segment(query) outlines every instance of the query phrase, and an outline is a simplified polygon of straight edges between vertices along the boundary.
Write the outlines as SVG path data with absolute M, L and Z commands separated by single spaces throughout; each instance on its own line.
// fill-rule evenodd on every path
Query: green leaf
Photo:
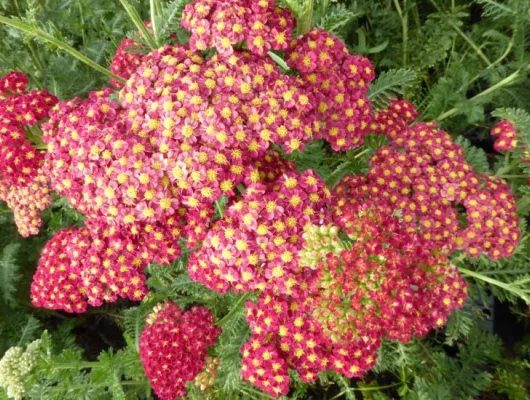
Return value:
M 413 70 L 407 69 L 399 69 L 395 70 L 390 70 L 381 73 L 375 82 L 370 87 L 367 97 L 379 107 L 382 108 L 388 105 L 390 101 L 399 95 L 403 95 L 403 87 L 412 82 L 416 79 L 416 74 Z
M 181 20 L 183 11 L 186 5 L 192 1 L 190 0 L 173 0 L 166 5 L 162 10 L 160 17 L 159 28 L 160 43 L 167 43 L 171 35 L 176 32 L 179 43 L 184 44 L 189 42 L 189 33 L 184 30 L 181 26 Z
M 357 5 L 354 1 L 354 3 L 348 7 L 341 3 L 337 4 L 332 7 L 328 8 L 327 12 L 322 17 L 320 22 L 316 25 L 331 33 L 340 34 L 343 29 L 351 22 L 361 14 L 357 9 Z
M 480 148 L 474 147 L 468 139 L 462 136 L 458 136 L 455 141 L 456 144 L 460 146 L 464 152 L 465 156 L 466 162 L 472 166 L 476 173 L 480 174 L 487 173 L 491 173 L 488 161 L 487 156 L 484 150 Z
M 40 322 L 31 315 L 27 317 L 27 322 L 23 328 L 17 346 L 22 347 L 36 338 L 38 333 L 40 329 Z
M 139 351 L 139 342 L 142 331 L 145 325 L 145 319 L 150 310 L 140 306 L 131 308 L 124 311 L 124 320 L 125 332 L 131 339 L 137 352 Z
M 0 289 L 4 302 L 9 304 L 15 301 L 14 294 L 17 290 L 16 285 L 21 277 L 18 271 L 19 267 L 16 263 L 17 254 L 21 246 L 21 243 L 9 243 L 3 250 L 2 256 L 0 259 Z
M 445 344 L 451 346 L 458 340 L 463 337 L 466 337 L 470 332 L 474 324 L 473 315 L 469 311 L 465 310 L 455 310 L 451 315 L 445 328 L 446 339 L 445 340 Z

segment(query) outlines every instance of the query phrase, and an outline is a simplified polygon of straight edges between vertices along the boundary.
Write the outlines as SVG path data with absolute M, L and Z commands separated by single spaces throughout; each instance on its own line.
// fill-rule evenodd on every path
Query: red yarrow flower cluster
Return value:
M 220 56 L 230 56 L 234 51 L 234 46 L 244 42 L 251 53 L 262 55 L 271 50 L 283 50 L 287 48 L 291 39 L 291 33 L 295 24 L 290 10 L 285 8 L 276 8 L 274 0 L 194 0 L 185 7 L 181 22 L 183 27 L 191 31 L 190 48 L 195 51 L 201 51 L 215 47 Z
M 16 225 L 21 236 L 26 237 L 38 234 L 42 225 L 41 212 L 51 205 L 51 198 L 45 177 L 39 168 L 35 177 L 29 184 L 22 186 L 14 186 L 0 179 L 0 201 L 4 201 L 13 212 Z
M 334 150 L 340 151 L 355 148 L 361 146 L 368 131 L 372 120 L 372 106 L 366 95 L 370 83 L 375 77 L 374 69 L 371 63 L 367 58 L 357 55 L 350 55 L 346 47 L 338 38 L 323 30 L 316 29 L 291 42 L 286 55 L 288 65 L 302 73 L 297 82 L 305 89 L 313 94 L 314 108 L 311 116 L 314 126 L 314 136 L 328 141 Z
M 0 124 L 0 179 L 9 185 L 20 187 L 31 184 L 33 182 L 44 162 L 44 153 L 36 150 L 32 143 L 25 139 L 25 133 L 24 128 L 11 125 L 4 125 Z
M 413 336 L 423 336 L 431 329 L 443 325 L 452 311 L 463 306 L 467 296 L 467 286 L 456 270 L 443 255 L 436 255 L 429 252 L 420 236 L 409 232 L 389 208 L 382 210 L 372 205 L 364 208 L 350 208 L 343 217 L 343 225 L 353 242 L 350 249 L 341 251 L 338 255 L 333 249 L 307 282 L 306 290 L 296 298 L 267 290 L 261 294 L 257 303 L 247 302 L 247 318 L 253 335 L 243 347 L 242 375 L 244 379 L 274 397 L 287 394 L 289 385 L 288 369 L 296 370 L 304 382 L 314 382 L 321 371 L 333 370 L 349 377 L 360 377 L 375 365 L 378 349 L 383 337 L 408 343 Z M 320 251 L 328 250 L 331 242 L 336 242 L 336 229 L 315 229 L 307 238 L 311 238 L 313 250 L 319 240 L 322 244 Z M 323 240 L 324 231 L 331 232 L 330 240 Z
M 384 109 L 377 112 L 374 117 L 370 127 L 372 132 L 386 135 L 391 141 L 404 132 L 414 120 L 418 118 L 419 115 L 414 106 L 414 105 L 407 100 L 393 100 L 387 109 Z
M 303 280 L 297 275 L 303 275 L 304 269 L 300 264 L 300 252 L 302 248 L 304 228 L 327 218 L 326 206 L 330 199 L 330 193 L 320 178 L 310 169 L 299 176 L 297 172 L 286 172 L 277 179 L 268 183 L 260 183 L 248 186 L 242 199 L 231 204 L 225 212 L 224 218 L 214 224 L 205 239 L 201 248 L 191 256 L 188 267 L 191 278 L 204 284 L 211 289 L 223 293 L 231 289 L 237 292 L 245 292 L 269 289 L 282 293 L 293 294 L 301 289 L 297 284 Z
M 517 130 L 515 126 L 507 120 L 502 120 L 494 126 L 491 130 L 490 134 L 496 138 L 494 145 L 494 149 L 499 152 L 512 151 L 517 148 Z
M 44 90 L 26 91 L 29 82 L 27 76 L 20 72 L 11 72 L 0 79 L 0 200 L 7 202 L 9 207 L 14 211 L 16 223 L 20 233 L 25 237 L 37 234 L 41 225 L 40 212 L 51 203 L 42 168 L 44 160 L 44 155 L 34 147 L 32 143 L 26 139 L 26 128 L 47 117 L 50 108 L 57 103 L 57 98 Z
M 29 83 L 27 76 L 23 73 L 18 71 L 13 71 L 8 73 L 0 79 L 0 98 L 4 98 L 5 95 L 9 93 L 21 93 L 25 91 Z
M 169 302 L 147 318 L 148 323 L 142 333 L 140 340 L 140 356 L 146 374 L 156 395 L 162 400 L 174 400 L 186 396 L 186 383 L 194 380 L 204 368 L 208 347 L 214 345 L 222 330 L 214 325 L 214 318 L 208 309 L 201 307 L 194 307 L 188 311 L 184 312 L 174 303 Z
M 84 228 L 67 228 L 56 233 L 42 251 L 38 266 L 32 282 L 31 293 L 32 302 L 35 306 L 74 313 L 85 313 L 87 306 L 100 306 L 105 303 L 114 302 L 120 298 L 141 301 L 147 293 L 143 270 L 151 260 L 155 259 L 156 249 L 151 249 L 145 238 L 131 237 L 109 228 L 91 226 L 91 230 Z
M 133 39 L 127 38 L 121 41 L 111 62 L 110 67 L 111 72 L 124 79 L 128 80 L 142 62 L 144 55 L 134 50 L 141 50 L 141 45 Z M 111 83 L 115 88 L 119 89 L 123 87 L 122 83 L 115 80 L 116 79 L 111 79 Z
M 115 227 L 119 231 L 134 235 L 144 234 L 149 236 L 154 226 L 161 226 L 166 232 L 161 236 L 169 236 L 176 242 L 181 235 L 179 208 L 180 204 L 175 197 L 176 188 L 170 185 L 168 178 L 163 169 L 163 162 L 147 139 L 136 135 L 127 129 L 124 113 L 120 105 L 109 99 L 110 89 L 91 93 L 88 99 L 82 101 L 77 99 L 59 104 L 51 114 L 51 118 L 48 124 L 44 125 L 44 140 L 48 145 L 48 152 L 46 156 L 46 168 L 53 189 L 68 199 L 73 207 L 93 221 Z
M 437 129 L 434 123 L 420 123 L 406 129 L 393 137 L 389 136 L 393 143 L 378 150 L 370 160 L 371 166 L 366 176 L 347 177 L 337 188 L 338 197 L 334 211 L 335 215 L 340 216 L 344 208 L 369 198 L 400 211 L 402 220 L 412 232 L 420 228 L 423 239 L 429 243 L 430 248 L 437 248 L 448 254 L 457 249 L 463 249 L 470 255 L 475 257 L 483 253 L 495 259 L 510 256 L 517 245 L 520 235 L 514 199 L 504 181 L 476 174 L 466 162 L 462 149 L 454 143 L 447 133 Z M 460 213 L 465 213 L 468 219 L 467 226 L 460 222 Z

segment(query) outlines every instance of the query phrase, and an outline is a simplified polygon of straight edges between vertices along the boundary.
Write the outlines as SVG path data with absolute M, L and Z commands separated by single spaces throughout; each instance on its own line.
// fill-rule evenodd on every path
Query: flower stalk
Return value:
M 110 71 L 84 55 L 66 43 L 52 36 L 36 27 L 24 22 L 15 20 L 0 15 L 0 23 L 14 28 L 24 32 L 36 38 L 44 40 L 65 51 L 82 62 L 112 79 L 116 80 L 123 83 L 126 81 L 114 74 Z

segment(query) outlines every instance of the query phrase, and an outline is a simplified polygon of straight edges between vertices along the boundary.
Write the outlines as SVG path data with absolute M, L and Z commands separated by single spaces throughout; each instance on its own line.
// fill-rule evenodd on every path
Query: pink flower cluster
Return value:
M 492 128 L 490 134 L 496 138 L 494 145 L 495 150 L 499 152 L 512 151 L 516 149 L 517 145 L 517 130 L 513 124 L 506 120 L 503 120 L 498 123 Z
M 128 80 L 142 62 L 144 55 L 133 51 L 141 48 L 140 44 L 132 39 L 126 38 L 121 41 L 111 62 L 110 67 L 111 72 L 124 79 Z M 123 88 L 123 84 L 111 78 L 111 84 L 117 89 Z
M 170 302 L 156 310 L 155 314 L 148 316 L 148 323 L 142 333 L 140 340 L 140 356 L 146 374 L 156 395 L 162 400 L 174 400 L 187 395 L 185 386 L 188 381 L 193 381 L 204 368 L 208 347 L 213 345 L 222 330 L 214 325 L 214 318 L 208 309 L 201 307 L 194 307 L 188 311 L 184 312 L 176 305 Z
M 35 306 L 75 313 L 82 313 L 86 311 L 87 306 L 100 306 L 105 303 L 114 302 L 120 298 L 125 298 L 136 301 L 142 300 L 147 293 L 143 270 L 151 260 L 165 261 L 158 258 L 164 257 L 162 246 L 157 242 L 155 233 L 152 238 L 127 236 L 111 227 L 93 226 L 89 228 L 67 228 L 56 233 L 43 249 L 31 288 L 31 299 Z M 166 239 L 168 243 L 173 241 Z
M 337 254 L 329 253 L 327 259 L 321 262 L 302 292 L 295 296 L 280 294 L 269 289 L 261 293 L 257 304 L 247 302 L 247 318 L 253 335 L 243 347 L 242 376 L 249 382 L 274 397 L 287 394 L 289 385 L 288 368 L 296 370 L 304 382 L 314 382 L 321 371 L 333 370 L 349 377 L 360 377 L 375 365 L 382 337 L 407 342 L 414 336 L 423 336 L 432 328 L 442 326 L 452 311 L 463 306 L 467 296 L 467 286 L 456 270 L 444 256 L 433 253 L 419 235 L 409 232 L 389 208 L 380 209 L 375 201 L 368 206 L 351 207 L 344 213 L 342 220 L 345 230 L 353 240 L 352 247 Z M 322 249 L 326 249 L 335 236 L 325 238 L 319 229 Z
M 271 50 L 283 50 L 287 48 L 291 39 L 291 32 L 295 25 L 294 20 L 289 9 L 275 7 L 275 0 L 194 0 L 185 7 L 181 22 L 183 27 L 191 31 L 190 48 L 195 51 L 201 51 L 215 47 L 220 55 L 229 56 L 234 52 L 234 48 L 241 43 L 245 43 L 250 52 L 261 56 Z
M 0 79 L 0 98 L 4 100 L 7 94 L 14 93 L 21 93 L 25 91 L 29 83 L 27 76 L 22 72 L 17 71 L 13 71 L 8 73 Z
M 37 150 L 30 141 L 26 139 L 26 129 L 46 117 L 51 107 L 57 103 L 57 98 L 42 90 L 34 90 L 27 93 L 28 78 L 22 72 L 11 72 L 0 79 L 0 201 L 5 201 L 15 214 L 15 220 L 20 233 L 25 237 L 37 234 L 41 225 L 40 212 L 52 202 L 47 190 L 45 178 L 41 170 L 44 160 L 44 154 Z
M 362 56 L 349 54 L 345 45 L 336 37 L 323 30 L 314 30 L 292 42 L 286 54 L 288 65 L 302 73 L 298 81 L 299 85 L 313 95 L 313 128 L 315 138 L 322 138 L 328 141 L 334 150 L 340 151 L 358 147 L 363 144 L 364 136 L 368 133 L 372 119 L 372 106 L 366 95 L 371 81 L 375 78 L 374 68 L 369 60 Z
M 366 176 L 347 177 L 337 188 L 338 198 L 334 213 L 340 216 L 343 208 L 370 198 L 389 205 L 395 210 L 400 210 L 401 218 L 411 231 L 421 229 L 423 239 L 449 254 L 458 248 L 475 257 L 483 253 L 494 259 L 511 256 L 520 238 L 519 223 L 516 213 L 515 200 L 506 183 L 500 179 L 476 174 L 466 162 L 461 148 L 453 142 L 447 133 L 436 128 L 434 123 L 420 123 L 388 136 L 394 144 L 380 148 L 371 158 L 371 166 Z M 463 224 L 459 218 L 463 213 L 467 218 L 467 224 Z
M 374 117 L 370 128 L 372 132 L 386 135 L 391 141 L 402 134 L 419 115 L 416 110 L 413 104 L 406 100 L 393 100 L 387 109 L 379 110 Z
M 43 221 L 40 216 L 41 212 L 51 205 L 51 199 L 46 180 L 40 168 L 33 180 L 33 181 L 23 186 L 13 186 L 0 178 L 0 201 L 6 202 L 8 207 L 13 211 L 15 222 L 19 232 L 23 237 L 27 237 L 38 234 Z
M 326 207 L 330 200 L 330 193 L 321 180 L 310 169 L 298 176 L 297 172 L 287 171 L 271 182 L 254 184 L 247 187 L 242 199 L 231 204 L 225 212 L 224 218 L 214 224 L 208 233 L 201 248 L 191 256 L 188 266 L 191 278 L 200 282 L 213 290 L 223 293 L 231 289 L 237 292 L 245 292 L 269 289 L 282 293 L 292 294 L 300 289 L 296 286 L 304 271 L 299 262 L 299 254 L 303 245 L 302 236 L 305 228 L 311 224 L 316 224 L 328 215 Z
M 399 99 L 375 114 L 367 94 L 375 75 L 372 64 L 362 56 L 350 55 L 342 42 L 320 29 L 290 41 L 294 23 L 289 11 L 276 8 L 272 0 L 193 0 L 184 10 L 182 25 L 192 31 L 190 46 L 165 46 L 144 57 L 126 52 L 135 42 L 124 40 L 111 66 L 115 73 L 128 79 L 115 101 L 110 88 L 91 93 L 88 98 L 60 102 L 52 111 L 42 137 L 48 148 L 40 174 L 86 218 L 85 228 L 71 228 L 58 232 L 43 251 L 31 290 L 34 305 L 76 313 L 121 298 L 141 301 L 147 293 L 143 271 L 151 261 L 166 265 L 179 257 L 183 238 L 189 248 L 198 247 L 188 262 L 189 277 L 220 293 L 260 291 L 257 303 L 247 303 L 247 319 L 253 336 L 243 347 L 242 378 L 276 398 L 289 392 L 289 369 L 297 371 L 304 382 L 315 382 L 319 372 L 330 370 L 357 378 L 374 366 L 382 338 L 406 342 L 444 324 L 452 311 L 464 305 L 468 287 L 446 256 L 460 248 L 473 257 L 483 253 L 495 259 L 512 255 L 520 236 L 514 198 L 505 181 L 474 173 L 461 148 L 433 123 L 412 123 L 419 116 L 411 103 Z M 170 302 L 150 316 L 140 342 L 141 361 L 156 394 L 163 400 L 184 396 L 186 381 L 211 382 L 211 376 L 198 374 L 204 369 L 207 351 L 219 334 L 210 311 L 197 306 L 186 312 Z M 281 146 L 286 152 L 301 151 L 311 140 L 324 139 L 338 152 L 359 147 L 368 133 L 385 134 L 391 143 L 372 155 L 367 175 L 347 177 L 331 192 L 311 169 L 300 174 L 273 146 Z M 7 149 L 0 156 L 22 162 L 25 153 L 9 141 L 24 135 L 11 117 L 3 130 Z M 284 75 L 266 52 L 283 49 L 293 73 Z M 15 76 L 1 86 L 19 95 L 26 89 L 23 77 Z M 221 219 L 214 221 L 214 210 L 220 211 L 220 199 L 228 201 Z M 215 46 L 217 53 L 210 57 L 199 52 Z M 8 198 L 8 191 L 0 184 L 0 198 Z M 5 170 L 11 180 L 18 169 Z

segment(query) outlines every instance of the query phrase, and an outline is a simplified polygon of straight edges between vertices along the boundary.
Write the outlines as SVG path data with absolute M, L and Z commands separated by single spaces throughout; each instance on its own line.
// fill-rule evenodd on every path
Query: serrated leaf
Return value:
M 469 140 L 462 136 L 459 136 L 455 141 L 456 144 L 461 146 L 462 150 L 464 151 L 466 162 L 472 166 L 476 173 L 481 174 L 486 173 L 490 173 L 490 169 L 489 164 L 486 153 L 483 149 L 473 146 Z
M 0 290 L 2 294 L 2 297 L 5 303 L 12 303 L 14 300 L 14 294 L 16 291 L 16 285 L 21 276 L 18 272 L 19 267 L 16 263 L 17 254 L 20 248 L 20 243 L 10 243 L 3 249 L 2 256 L 0 259 Z
M 332 33 L 339 34 L 344 27 L 353 20 L 361 14 L 357 11 L 357 7 L 356 3 L 348 7 L 341 3 L 331 7 L 330 7 L 317 25 L 327 31 Z
M 164 44 L 168 40 L 173 33 L 177 33 L 179 43 L 183 44 L 187 43 L 189 39 L 189 35 L 181 26 L 181 19 L 184 8 L 192 1 L 190 0 L 174 0 L 167 4 L 167 6 L 163 9 L 159 19 L 159 35 Z
M 370 87 L 368 94 L 368 98 L 375 103 L 381 108 L 389 104 L 391 99 L 403 94 L 403 87 L 416 79 L 416 74 L 413 70 L 407 69 L 398 69 L 396 70 L 390 70 L 381 73 L 378 78 Z
M 139 342 L 141 333 L 145 325 L 145 318 L 148 312 L 149 311 L 142 307 L 134 307 L 129 309 L 125 310 L 124 315 L 124 320 L 125 332 L 131 339 L 137 352 L 139 351 Z

